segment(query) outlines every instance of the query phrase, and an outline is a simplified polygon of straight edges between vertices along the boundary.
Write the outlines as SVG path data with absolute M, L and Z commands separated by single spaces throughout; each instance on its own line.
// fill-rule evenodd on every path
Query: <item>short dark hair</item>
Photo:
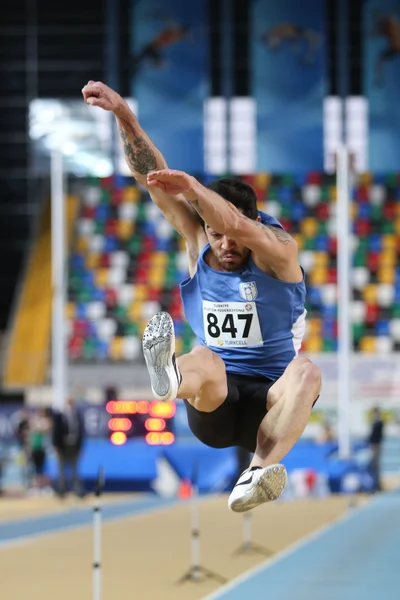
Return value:
M 251 186 L 237 178 L 233 177 L 227 177 L 210 182 L 206 187 L 215 192 L 234 205 L 237 209 L 242 211 L 244 215 L 253 220 L 256 220 L 258 215 L 257 202 L 256 194 Z
M 257 201 L 256 195 L 252 187 L 239 179 L 233 177 L 229 177 L 212 181 L 208 184 L 205 187 L 215 192 L 231 203 L 246 216 L 252 220 L 256 220 L 258 216 Z M 198 215 L 199 220 L 205 228 L 204 220 Z

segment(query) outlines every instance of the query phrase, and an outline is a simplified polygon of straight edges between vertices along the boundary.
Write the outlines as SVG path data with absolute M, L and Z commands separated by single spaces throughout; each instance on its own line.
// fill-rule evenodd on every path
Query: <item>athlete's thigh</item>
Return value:
M 236 436 L 238 445 L 246 449 L 251 452 L 255 451 L 257 440 L 257 434 L 259 427 L 267 412 L 267 401 L 268 393 L 274 382 L 264 378 L 252 378 L 239 387 L 239 408 L 237 416 L 237 431 Z
M 195 403 L 184 400 L 186 408 L 189 427 L 194 435 L 202 442 L 207 445 L 216 448 L 223 448 L 237 445 L 236 440 L 236 428 L 239 394 L 235 376 L 227 375 L 227 394 L 223 401 L 215 410 L 209 411 L 203 411 L 196 407 Z

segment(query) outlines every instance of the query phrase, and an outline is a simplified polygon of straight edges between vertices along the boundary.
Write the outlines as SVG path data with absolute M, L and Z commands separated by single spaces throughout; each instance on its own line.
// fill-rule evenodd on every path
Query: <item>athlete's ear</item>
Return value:
M 256 220 L 257 222 L 261 222 L 261 217 L 259 216 L 257 216 Z

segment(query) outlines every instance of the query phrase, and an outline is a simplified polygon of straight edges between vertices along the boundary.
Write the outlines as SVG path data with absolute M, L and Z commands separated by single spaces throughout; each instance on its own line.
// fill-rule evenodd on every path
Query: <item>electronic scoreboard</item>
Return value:
M 176 412 L 176 406 L 175 402 L 164 403 L 164 402 L 141 400 L 117 400 L 112 399 L 107 401 L 106 406 L 106 410 L 109 416 L 108 426 L 111 442 L 116 445 L 123 445 L 129 438 L 143 438 L 150 445 L 170 445 L 175 441 L 175 437 L 173 429 L 173 418 Z

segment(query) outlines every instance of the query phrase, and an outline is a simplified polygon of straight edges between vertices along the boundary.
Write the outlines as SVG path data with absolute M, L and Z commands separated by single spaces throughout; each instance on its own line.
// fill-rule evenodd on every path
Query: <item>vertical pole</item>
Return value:
M 338 269 L 338 432 L 339 456 L 343 459 L 349 458 L 351 453 L 350 442 L 350 424 L 349 420 L 350 402 L 350 363 L 352 347 L 352 339 L 349 309 L 351 299 L 350 276 L 351 253 L 350 244 L 350 218 L 349 207 L 350 203 L 349 156 L 347 145 L 346 118 L 346 101 L 349 93 L 348 60 L 348 5 L 347 0 L 338 0 L 337 11 L 337 91 L 341 101 L 341 142 L 338 149 L 337 158 L 337 209 Z
M 349 41 L 348 4 L 347 0 L 338 0 L 336 25 L 337 39 L 337 93 L 342 102 L 341 123 L 341 138 L 344 144 L 346 140 L 346 101 L 349 94 L 348 60 L 349 50 Z
M 107 0 L 106 5 L 106 15 L 107 21 L 106 41 L 105 54 L 106 74 L 107 84 L 112 88 L 119 92 L 119 54 L 118 50 L 119 46 L 119 0 Z M 118 152 L 117 147 L 118 139 L 116 123 L 112 113 L 109 114 L 111 135 L 110 156 L 114 174 L 118 173 Z
M 101 513 L 100 498 L 97 496 L 93 511 L 93 524 L 94 528 L 93 549 L 93 600 L 100 600 L 101 596 Z
M 243 515 L 243 548 L 244 552 L 248 552 L 251 550 L 252 540 L 252 517 L 250 512 L 248 512 Z
M 101 600 L 101 496 L 104 484 L 104 472 L 102 466 L 99 470 L 95 493 L 95 499 L 93 507 L 93 600 Z
M 352 339 L 349 307 L 351 299 L 351 276 L 350 267 L 351 263 L 349 195 L 350 191 L 349 176 L 349 153 L 345 144 L 340 144 L 338 151 L 337 188 L 337 226 L 338 248 L 338 432 L 339 456 L 344 459 L 350 457 L 350 400 L 351 394 L 350 367 L 352 344 Z
M 66 351 L 65 344 L 66 340 L 64 312 L 65 302 L 65 208 L 63 182 L 63 161 L 61 151 L 52 151 L 51 160 L 51 241 L 52 263 L 52 375 L 53 397 L 52 403 L 55 410 L 63 411 L 66 389 Z
M 222 0 L 222 18 L 221 27 L 222 37 L 221 41 L 222 47 L 222 79 L 223 85 L 222 87 L 223 95 L 226 105 L 226 162 L 228 174 L 232 169 L 231 156 L 231 137 L 230 133 L 231 109 L 230 111 L 233 85 L 232 78 L 232 56 L 233 50 L 232 46 L 233 34 L 233 19 L 232 0 Z
M 39 97 L 38 84 L 38 33 L 37 0 L 26 0 L 26 115 L 27 123 L 26 130 L 29 131 L 30 103 Z M 27 172 L 27 199 L 32 205 L 36 192 L 33 171 L 33 144 L 27 142 L 26 146 Z
M 200 559 L 199 518 L 198 495 L 195 481 L 192 486 L 191 509 L 191 544 L 192 566 L 192 573 L 193 579 L 198 580 L 200 575 Z

